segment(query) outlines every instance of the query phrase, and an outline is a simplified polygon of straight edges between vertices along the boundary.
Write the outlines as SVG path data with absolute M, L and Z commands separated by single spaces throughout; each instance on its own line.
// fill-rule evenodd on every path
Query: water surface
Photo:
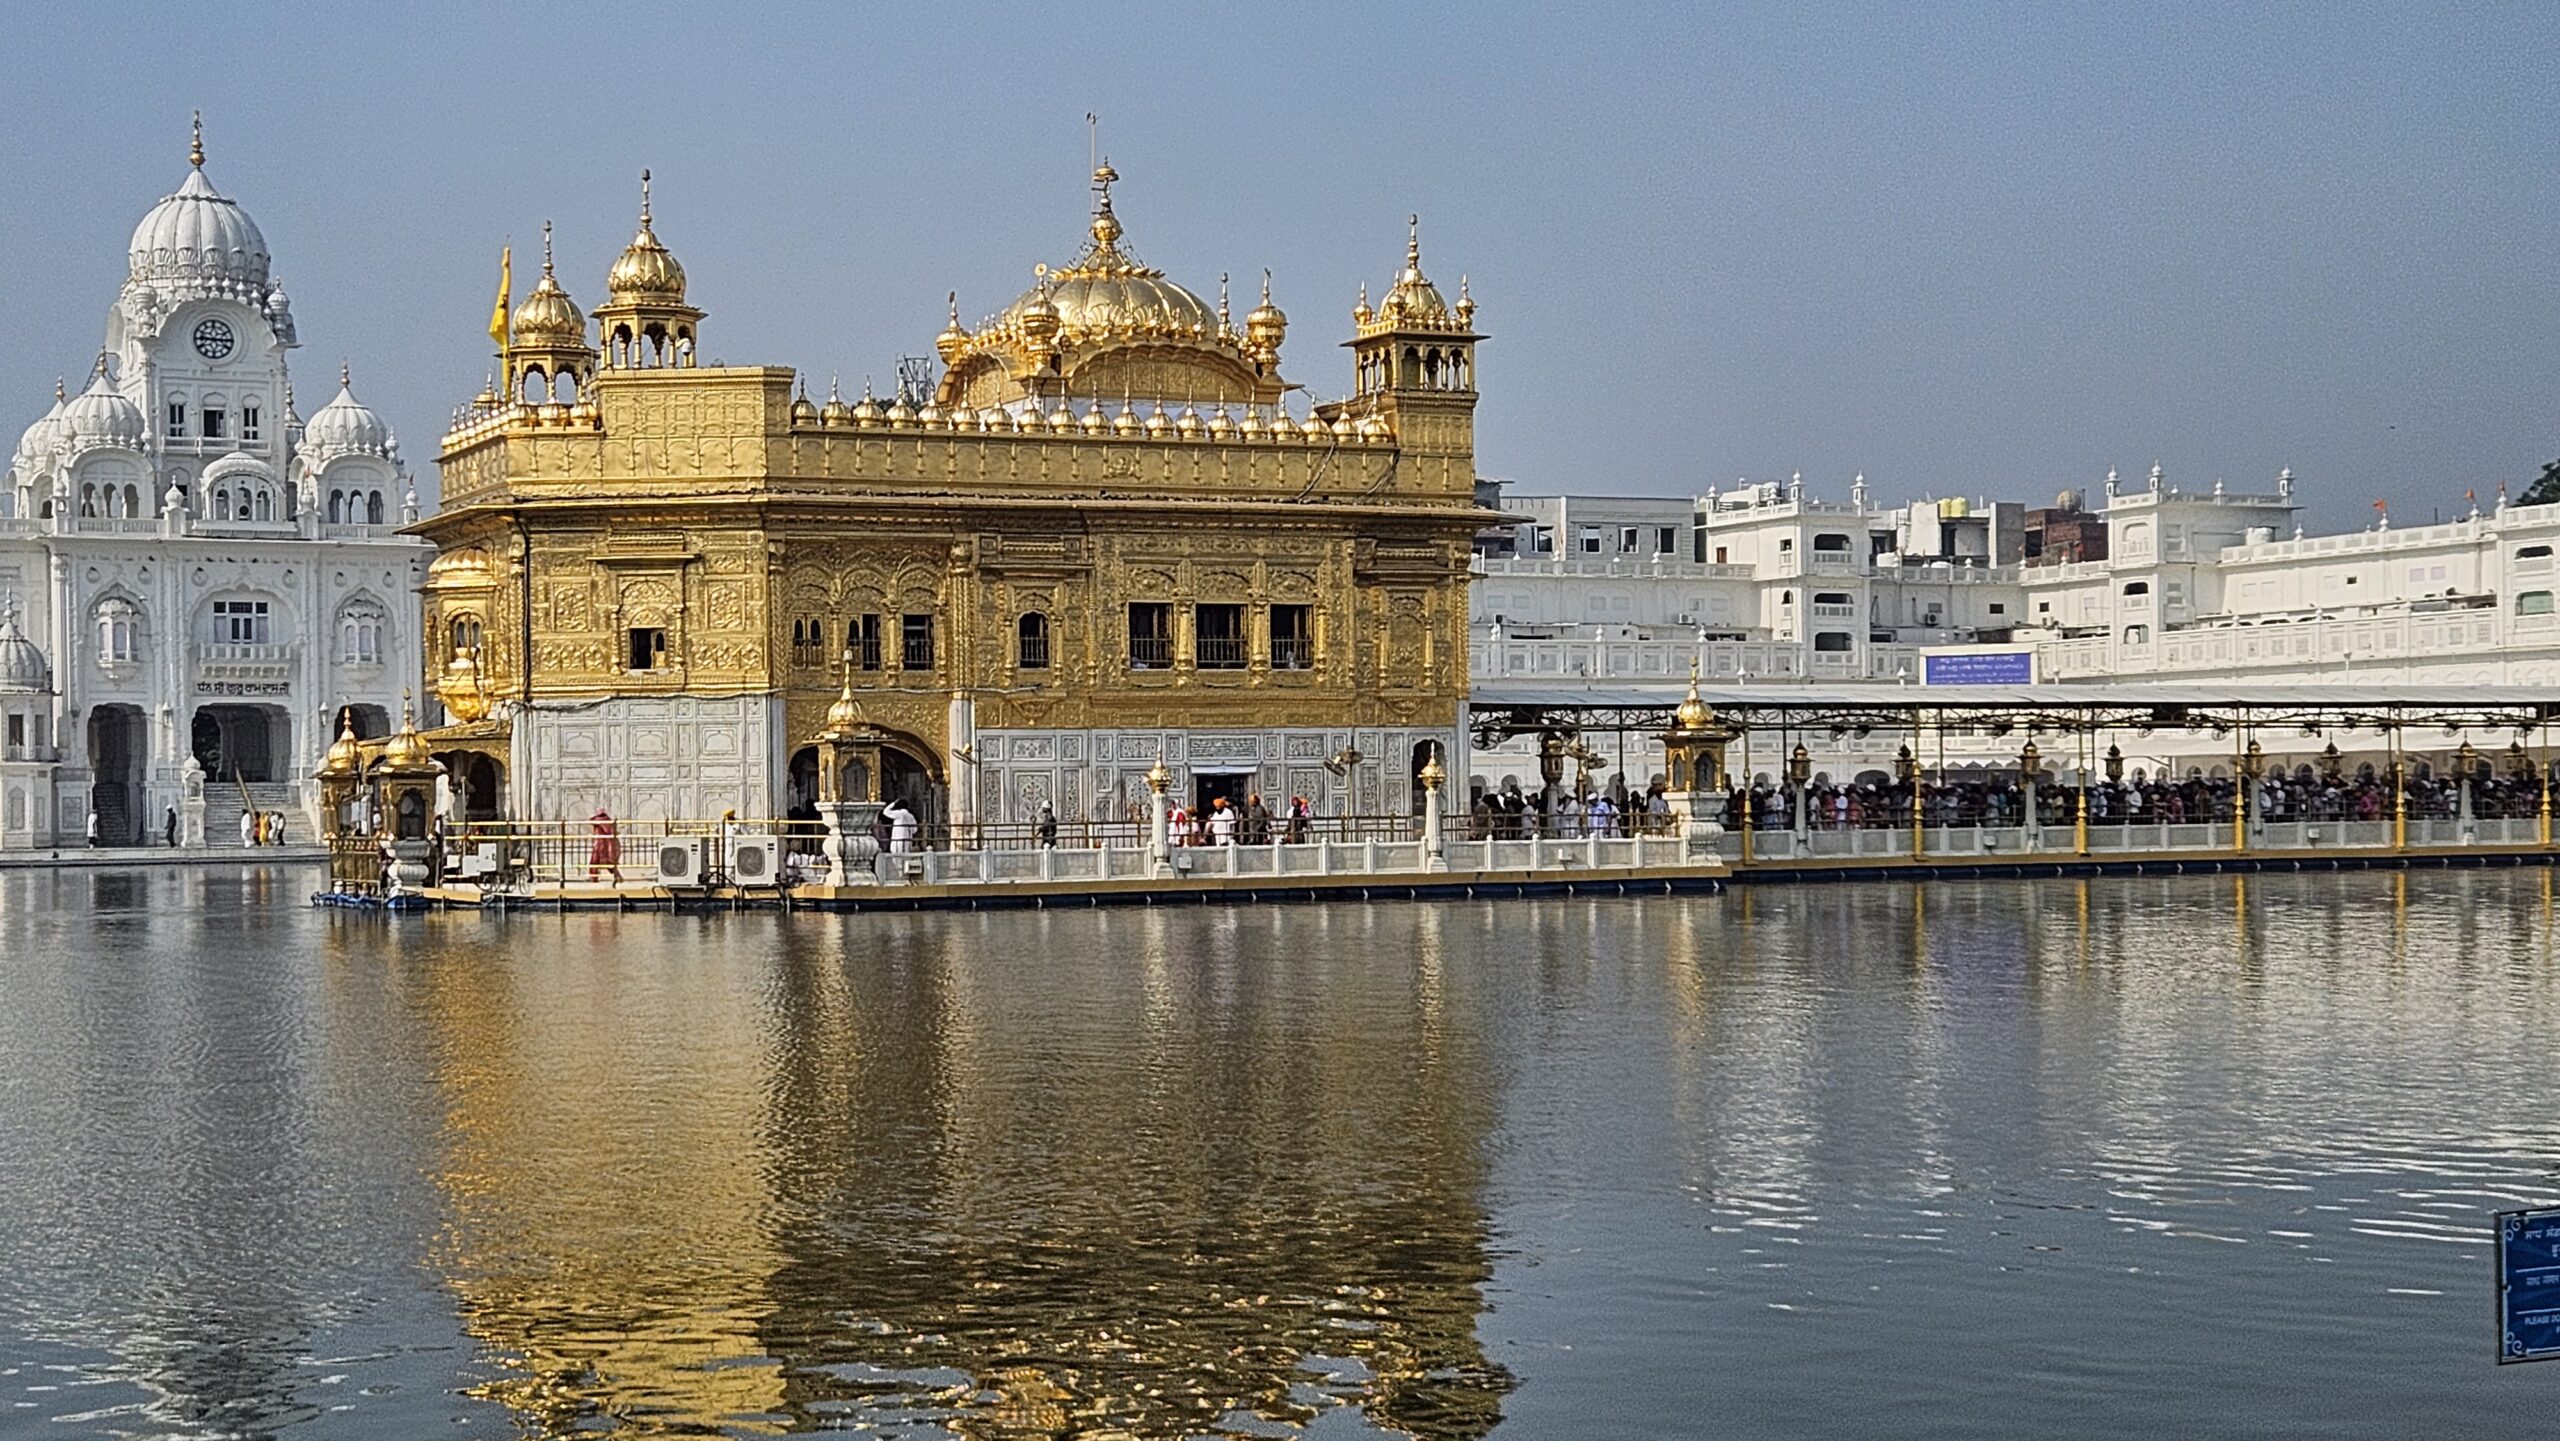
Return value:
M 860 1426 L 885 1436 L 2400 1436 L 2547 1429 L 2560 1369 L 2492 1366 L 2485 1217 L 2495 1207 L 2560 1201 L 2552 899 L 2545 872 L 1765 888 L 1710 898 L 850 917 L 607 915 L 381 918 L 305 909 L 305 872 L 0 875 L 0 1436 L 756 1435 Z

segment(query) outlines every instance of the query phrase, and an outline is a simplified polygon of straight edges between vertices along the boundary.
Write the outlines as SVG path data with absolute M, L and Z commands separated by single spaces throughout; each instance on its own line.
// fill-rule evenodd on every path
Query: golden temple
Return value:
M 414 528 L 439 548 L 423 593 L 431 661 L 448 723 L 428 733 L 471 817 L 780 815 L 815 796 L 816 736 L 844 684 L 884 746 L 875 788 L 949 821 L 1123 816 L 1159 761 L 1198 794 L 1304 794 L 1325 810 L 1398 813 L 1420 803 L 1411 779 L 1432 748 L 1461 746 L 1470 537 L 1490 516 L 1476 504 L 1474 300 L 1448 301 L 1423 272 L 1417 227 L 1382 302 L 1354 309 L 1349 390 L 1310 404 L 1280 370 L 1289 321 L 1269 293 L 1237 324 L 1223 287 L 1214 305 L 1130 253 L 1107 161 L 1095 168 L 1089 238 L 1077 255 L 973 330 L 951 310 L 934 385 L 816 402 L 791 368 L 704 364 L 685 270 L 657 235 L 645 177 L 638 232 L 611 268 L 591 322 L 560 280 L 549 239 L 537 285 L 497 328 L 503 381 L 459 412 L 441 447 L 442 508 Z

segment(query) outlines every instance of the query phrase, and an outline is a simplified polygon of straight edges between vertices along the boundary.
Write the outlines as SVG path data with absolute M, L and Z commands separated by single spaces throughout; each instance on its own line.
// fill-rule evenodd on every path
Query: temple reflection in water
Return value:
M 1212 953 L 1175 955 L 1161 916 L 1112 916 L 1108 963 L 1048 967 L 1001 955 L 974 920 L 865 921 L 863 950 L 848 955 L 843 934 L 743 918 L 710 924 L 761 936 L 644 939 L 601 917 L 511 922 L 485 959 L 440 965 L 429 988 L 450 1137 L 442 1178 L 452 1218 L 432 1263 L 449 1276 L 466 1328 L 504 1366 L 482 1390 L 546 1436 L 613 1423 L 644 1433 L 780 1433 L 855 1422 L 975 1437 L 1184 1436 L 1248 1421 L 1292 1427 L 1347 1403 L 1376 1425 L 1424 1437 L 1477 1437 L 1493 1427 L 1508 1383 L 1475 1336 L 1488 1261 L 1482 1151 L 1496 1104 L 1484 1018 L 1446 1017 L 1435 932 L 1398 958 L 1368 953 L 1363 914 L 1295 912 L 1226 917 Z M 1055 948 L 1090 956 L 1104 947 L 1093 916 L 1040 919 Z

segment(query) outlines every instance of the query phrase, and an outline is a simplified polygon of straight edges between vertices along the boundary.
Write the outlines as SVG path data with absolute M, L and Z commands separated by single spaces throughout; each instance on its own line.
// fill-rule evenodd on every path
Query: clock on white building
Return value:
M 235 340 L 231 326 L 225 321 L 218 318 L 209 318 L 197 323 L 192 332 L 193 346 L 197 353 L 208 360 L 220 361 L 233 351 Z

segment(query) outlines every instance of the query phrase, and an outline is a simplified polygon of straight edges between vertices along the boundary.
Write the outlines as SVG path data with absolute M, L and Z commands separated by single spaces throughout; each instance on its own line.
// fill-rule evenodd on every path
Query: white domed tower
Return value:
M 298 343 L 288 299 L 272 272 L 267 243 L 257 224 L 237 202 L 217 192 L 208 178 L 200 119 L 191 140 L 188 171 L 178 190 L 155 205 L 135 228 L 129 248 L 129 272 L 108 325 L 108 348 L 117 358 L 117 385 L 145 414 L 157 463 L 156 494 L 174 483 L 190 496 L 193 511 L 211 517 L 196 485 L 208 464 L 238 451 L 258 461 L 275 477 L 287 472 L 284 414 L 287 352 Z
M 292 839 L 317 834 L 316 770 L 345 713 L 365 736 L 385 734 L 402 690 L 420 679 L 420 629 L 410 597 L 423 571 L 426 546 L 403 535 L 405 480 L 390 427 L 347 386 L 305 426 L 293 417 L 287 358 L 298 337 L 261 228 L 209 179 L 200 125 L 179 187 L 150 208 L 131 233 L 126 274 L 90 375 L 24 431 L 9 461 L 0 509 L 19 523 L 0 530 L 0 613 L 0 718 L 12 736 L 0 765 L 0 849 L 95 836 L 101 846 L 233 843 L 243 808 L 288 813 Z

